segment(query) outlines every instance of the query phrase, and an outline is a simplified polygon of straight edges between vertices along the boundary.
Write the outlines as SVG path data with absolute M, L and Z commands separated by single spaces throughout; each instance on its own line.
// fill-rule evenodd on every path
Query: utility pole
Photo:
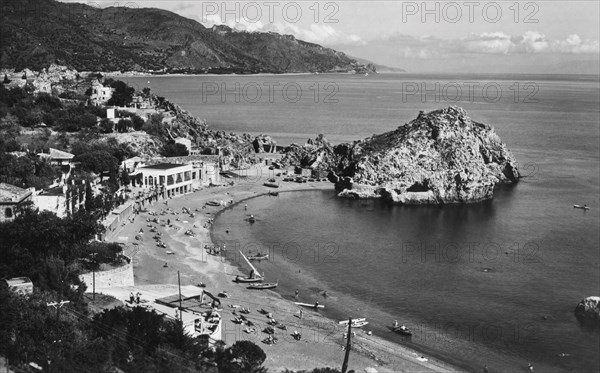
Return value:
M 182 300 L 181 289 L 180 276 L 180 272 L 178 270 L 178 279 L 179 297 L 179 320 L 182 324 Z
M 56 308 L 57 314 L 57 320 L 59 320 L 60 314 L 60 307 L 61 309 L 63 305 L 70 303 L 70 301 L 61 301 L 59 302 L 55 302 L 47 303 L 47 306 L 51 306 Z
M 346 348 L 345 355 L 341 371 L 341 373 L 346 373 L 346 372 L 348 368 L 348 363 L 351 346 L 351 341 L 352 335 L 351 331 L 352 325 L 352 318 L 350 317 L 348 322 L 347 343 Z
M 97 263 L 96 261 L 96 257 L 97 253 L 91 253 L 93 254 L 89 254 L 93 257 L 94 261 L 92 266 L 93 270 L 93 300 L 95 300 L 95 268 Z

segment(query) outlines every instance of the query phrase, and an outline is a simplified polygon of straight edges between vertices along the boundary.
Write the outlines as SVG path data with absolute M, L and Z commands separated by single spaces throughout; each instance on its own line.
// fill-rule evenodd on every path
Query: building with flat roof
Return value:
M 12 278 L 5 280 L 10 290 L 11 290 L 19 294 L 29 294 L 33 293 L 33 284 L 28 277 L 16 277 Z
M 0 183 L 0 222 L 11 221 L 18 215 L 20 207 L 24 205 L 28 201 L 32 201 L 32 191 L 9 184 L 4 183 Z
M 193 171 L 193 166 L 189 164 L 159 163 L 154 165 L 146 166 L 140 169 L 141 173 L 142 187 L 155 190 L 164 198 L 168 198 L 173 196 L 193 192 L 192 184 L 198 177 L 197 173 Z

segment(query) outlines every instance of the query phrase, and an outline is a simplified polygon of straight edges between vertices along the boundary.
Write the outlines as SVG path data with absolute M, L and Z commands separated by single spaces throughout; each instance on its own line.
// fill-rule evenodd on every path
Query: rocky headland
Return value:
M 495 185 L 516 183 L 520 177 L 515 159 L 491 126 L 471 120 L 463 108 L 449 107 L 427 113 L 421 112 L 417 118 L 395 130 L 361 140 L 333 146 L 321 136 L 303 146 L 291 146 L 282 164 L 299 163 L 303 167 L 329 171 L 329 180 L 334 183 L 338 196 L 353 198 L 383 198 L 396 204 L 443 204 L 476 202 L 492 198 Z

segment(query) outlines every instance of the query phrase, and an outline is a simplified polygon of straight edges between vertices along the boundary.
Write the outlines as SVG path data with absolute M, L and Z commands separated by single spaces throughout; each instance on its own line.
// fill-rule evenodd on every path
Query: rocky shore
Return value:
M 596 327 L 600 327 L 600 297 L 596 296 L 591 296 L 582 300 L 576 307 L 574 311 L 576 317 L 580 322 L 582 324 Z
M 436 204 L 469 203 L 492 199 L 495 185 L 517 183 L 520 176 L 516 161 L 513 156 L 491 126 L 471 120 L 464 109 L 457 107 L 450 107 L 426 113 L 421 112 L 417 118 L 395 130 L 361 140 L 333 146 L 321 136 L 303 146 L 291 146 L 282 164 L 296 164 L 318 170 L 329 170 L 329 180 L 334 183 L 338 196 L 352 198 L 383 198 L 396 204 Z

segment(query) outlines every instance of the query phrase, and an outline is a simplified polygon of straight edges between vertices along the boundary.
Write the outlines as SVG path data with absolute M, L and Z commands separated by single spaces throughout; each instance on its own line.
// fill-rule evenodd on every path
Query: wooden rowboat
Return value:
M 278 282 L 274 283 L 256 283 L 249 286 L 248 285 L 248 289 L 259 289 L 259 290 L 276 288 L 278 286 Z
M 316 308 L 320 309 L 324 309 L 325 307 L 325 306 L 320 304 L 316 305 L 313 303 L 309 303 L 295 302 L 296 305 L 314 309 Z M 347 324 L 347 321 L 346 322 Z

